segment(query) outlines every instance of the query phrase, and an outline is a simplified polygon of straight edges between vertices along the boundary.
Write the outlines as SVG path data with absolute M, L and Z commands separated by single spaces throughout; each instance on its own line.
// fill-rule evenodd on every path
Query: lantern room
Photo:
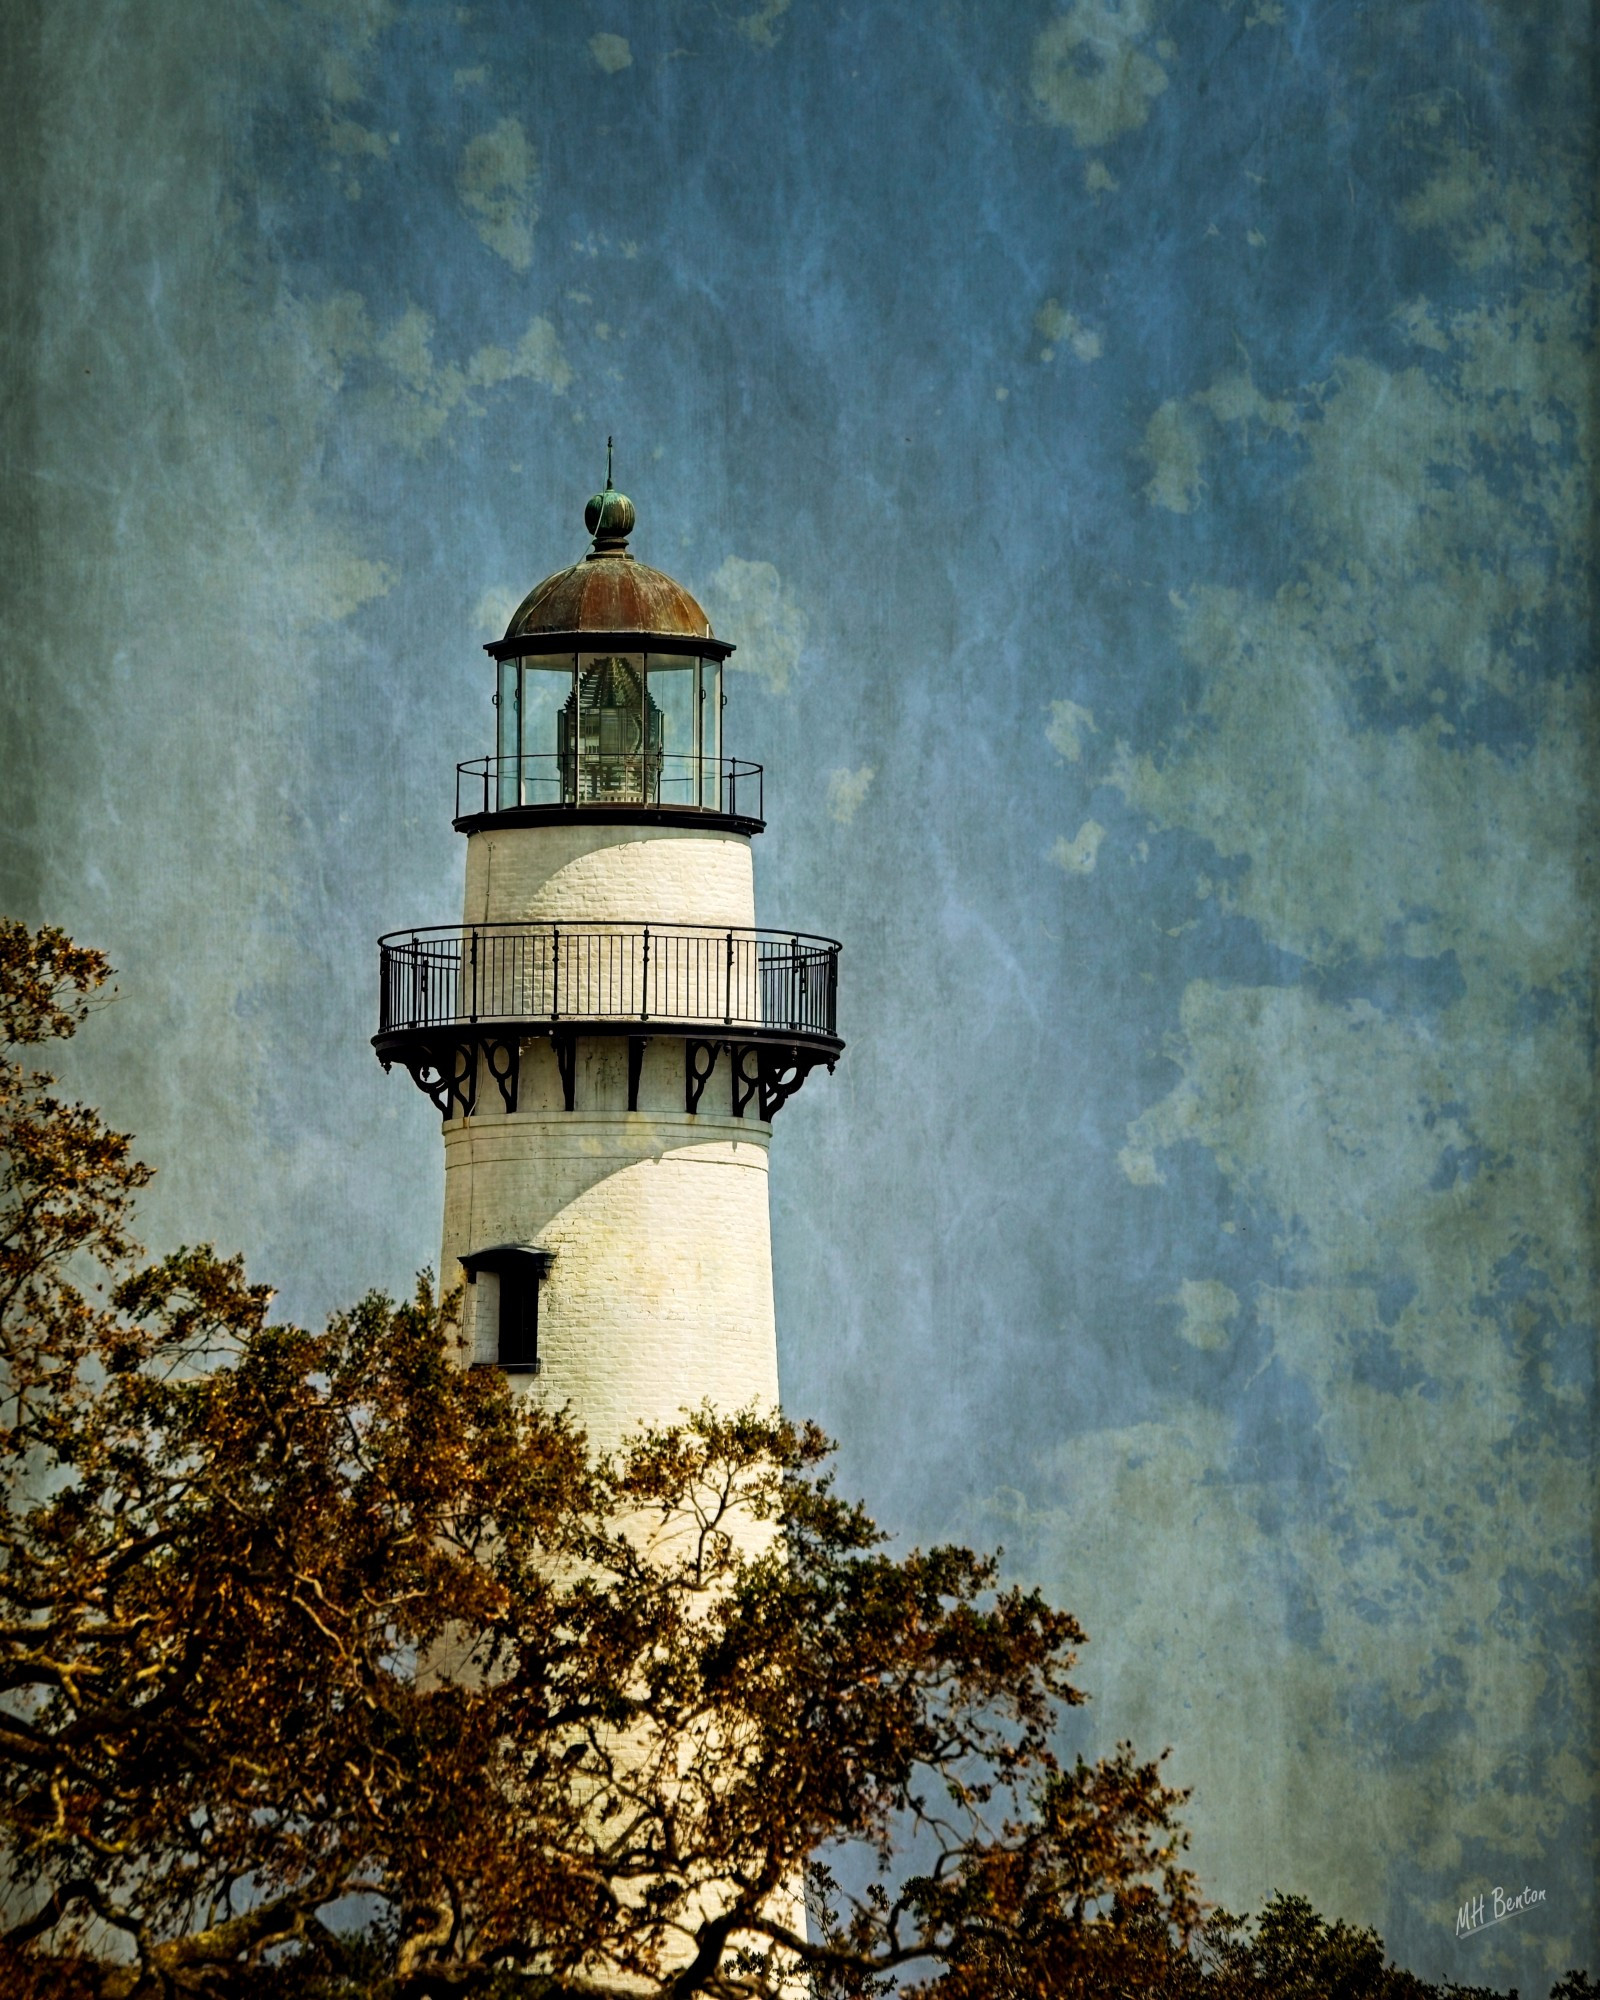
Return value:
M 541 582 L 518 607 L 504 636 L 485 647 L 496 663 L 496 753 L 458 768 L 457 824 L 467 830 L 490 818 L 526 824 L 589 811 L 675 823 L 718 821 L 752 832 L 762 825 L 761 768 L 727 757 L 724 748 L 724 663 L 734 647 L 715 638 L 703 609 L 681 585 L 627 553 L 636 510 L 609 482 L 587 503 L 584 520 L 594 542 L 585 558 Z
M 714 1119 L 719 1101 L 730 1124 L 767 1123 L 819 1062 L 831 1069 L 842 1048 L 836 1021 L 838 944 L 828 938 L 756 927 L 751 837 L 763 828 L 762 767 L 728 756 L 724 736 L 726 662 L 732 652 L 688 590 L 628 553 L 634 506 L 610 484 L 585 507 L 591 551 L 532 589 L 488 652 L 495 665 L 497 740 L 493 753 L 457 767 L 455 826 L 468 837 L 464 916 L 460 925 L 414 927 L 380 939 L 379 1059 L 402 1061 L 448 1122 L 477 1120 L 493 1097 L 508 1118 L 582 1111 Z M 495 1254 L 515 1245 L 510 1220 Z M 611 1060 L 625 1039 L 625 1064 Z

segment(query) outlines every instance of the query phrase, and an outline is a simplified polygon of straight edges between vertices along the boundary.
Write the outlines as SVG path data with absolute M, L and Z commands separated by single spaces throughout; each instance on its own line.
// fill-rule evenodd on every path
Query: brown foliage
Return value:
M 1200 1933 L 1170 1787 L 1126 1746 L 1099 1764 L 1061 1764 L 1052 1747 L 1081 1631 L 1036 1594 L 1002 1587 L 994 1560 L 948 1546 L 895 1558 L 863 1511 L 832 1492 L 822 1435 L 774 1416 L 699 1413 L 598 1463 L 570 1423 L 512 1399 L 501 1376 L 458 1367 L 451 1319 L 423 1285 L 407 1305 L 372 1296 L 316 1333 L 268 1319 L 269 1292 L 205 1248 L 134 1267 L 127 1208 L 148 1173 L 90 1111 L 61 1102 L 11 1055 L 0 1066 L 0 1456 L 0 1850 L 10 1885 L 0 1931 L 0 1983 L 26 2000 L 163 1996 L 688 1995 L 868 1995 L 892 1979 L 927 2000 L 1208 1991 L 1225 2000 L 1299 1989 L 1254 1983 L 1237 1927 Z M 71 1032 L 107 968 L 60 935 L 0 926 L 0 1021 L 13 1048 Z M 1349 1993 L 1398 2000 L 1421 1988 L 1356 1984 Z M 112 1287 L 101 1304 L 79 1288 L 98 1270 Z
M 570 1424 L 512 1401 L 501 1377 L 455 1365 L 450 1322 L 423 1286 L 409 1305 L 371 1297 L 318 1333 L 269 1321 L 269 1293 L 204 1248 L 134 1268 L 127 1204 L 146 1176 L 126 1142 L 11 1059 L 0 1073 L 5 1143 L 3 1353 L 7 1508 L 0 1524 L 0 1830 L 12 1885 L 4 1947 L 14 1984 L 37 1994 L 634 1990 L 722 1995 L 776 1993 L 804 1967 L 817 1991 L 859 1993 L 898 1968 L 940 1993 L 967 1994 L 998 1934 L 1030 1965 L 1065 1924 L 1077 1940 L 1117 1927 L 1125 1909 L 1183 1925 L 1191 1914 L 1168 1788 L 1129 1755 L 1067 1772 L 1049 1747 L 1080 1631 L 1035 1595 L 999 1588 L 993 1561 L 950 1547 L 891 1558 L 871 1521 L 829 1489 L 820 1434 L 773 1417 L 699 1414 L 598 1464 Z M 0 1006 L 12 1045 L 71 1032 L 106 967 L 53 932 L 0 931 Z M 805 1927 L 794 1892 L 817 1857 L 856 1850 L 872 1885 Z M 116 1279 L 100 1305 L 73 1283 L 97 1270 Z

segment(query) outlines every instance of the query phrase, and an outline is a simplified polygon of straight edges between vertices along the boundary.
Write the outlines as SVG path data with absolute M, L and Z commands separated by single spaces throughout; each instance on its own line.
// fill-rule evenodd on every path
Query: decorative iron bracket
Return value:
M 562 1083 L 565 1111 L 572 1112 L 575 1106 L 576 1037 L 572 1033 L 553 1032 L 550 1037 Z
M 475 1115 L 481 1065 L 493 1079 L 507 1115 L 519 1109 L 522 1041 L 525 1035 L 547 1033 L 561 1078 L 563 1109 L 575 1110 L 577 1042 L 584 1023 L 496 1025 L 493 1030 L 443 1027 L 431 1033 L 394 1035 L 378 1053 L 385 1070 L 398 1061 L 446 1121 Z M 674 1042 L 682 1035 L 684 1050 L 684 1106 L 688 1115 L 698 1114 L 706 1087 L 725 1051 L 728 1057 L 731 1116 L 743 1120 L 754 1103 L 756 1117 L 768 1123 L 818 1066 L 833 1072 L 840 1050 L 805 1040 L 744 1040 L 729 1036 L 700 1038 L 675 1025 L 668 1033 Z M 652 1035 L 630 1030 L 627 1040 L 627 1110 L 638 1113 L 645 1051 Z
M 475 1108 L 477 1072 L 477 1046 L 469 1040 L 425 1044 L 400 1057 L 414 1082 L 430 1099 L 446 1121 L 458 1110 L 462 1117 L 469 1117 Z
M 733 1045 L 732 1104 L 732 1116 L 742 1119 L 752 1099 L 760 1091 L 762 1083 L 760 1045 L 743 1043 Z
M 700 1109 L 700 1095 L 710 1080 L 720 1048 L 719 1042 L 693 1042 L 684 1042 L 684 1109 L 691 1116 Z
M 700 1099 L 714 1069 L 722 1044 L 718 1042 L 696 1042 L 687 1039 L 684 1043 L 684 1110 L 693 1117 L 700 1108 Z
M 831 1074 L 837 1060 L 795 1045 L 728 1043 L 732 1059 L 732 1111 L 735 1118 L 743 1118 L 754 1100 L 760 1120 L 770 1123 L 785 1103 L 803 1085 L 813 1068 L 824 1064 Z M 694 1091 L 695 1103 L 712 1065 L 708 1061 Z M 689 1044 L 689 1048 L 709 1048 L 714 1062 L 715 1045 Z M 691 1084 L 695 1075 L 693 1054 L 689 1055 Z
M 499 1089 L 506 1114 L 517 1111 L 520 1067 L 520 1043 L 518 1039 L 497 1040 L 485 1038 L 482 1046 L 488 1069 Z
M 759 1073 L 759 1109 L 762 1120 L 770 1122 L 782 1106 L 801 1086 L 821 1058 L 797 1048 L 764 1047 L 760 1052 Z
M 645 1047 L 649 1037 L 636 1035 L 628 1037 L 628 1112 L 637 1112 L 640 1080 Z

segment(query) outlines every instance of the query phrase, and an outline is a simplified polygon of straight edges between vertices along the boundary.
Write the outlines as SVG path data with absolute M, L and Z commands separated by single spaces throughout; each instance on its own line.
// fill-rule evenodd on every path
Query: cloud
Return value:
M 1142 452 L 1152 468 L 1152 478 L 1144 491 L 1152 504 L 1177 513 L 1188 513 L 1195 507 L 1201 493 L 1204 441 L 1196 424 L 1182 401 L 1170 400 L 1160 405 L 1147 424 Z
M 1051 851 L 1051 859 L 1066 872 L 1085 875 L 1094 871 L 1100 846 L 1107 830 L 1092 819 L 1084 823 L 1070 842 L 1063 837 L 1057 839 Z
M 1300 424 L 1296 402 L 1289 398 L 1267 398 L 1257 387 L 1248 368 L 1225 372 L 1192 401 L 1205 409 L 1222 425 L 1237 424 L 1245 426 L 1245 443 L 1248 444 L 1249 425 L 1254 424 L 1264 429 L 1293 433 Z
M 1396 310 L 1392 317 L 1394 322 L 1411 341 L 1434 352 L 1448 353 L 1450 345 L 1449 338 L 1441 328 L 1437 316 L 1426 299 L 1419 298 Z
M 1198 505 L 1205 486 L 1204 467 L 1207 456 L 1226 441 L 1221 434 L 1231 426 L 1245 451 L 1259 432 L 1297 433 L 1303 424 L 1298 400 L 1292 397 L 1268 397 L 1257 387 L 1249 366 L 1225 371 L 1203 390 L 1161 404 L 1148 421 L 1141 450 L 1154 475 L 1144 490 L 1149 503 L 1175 513 L 1189 513 Z
M 1215 1728 L 1184 1736 L 1185 1768 L 1231 1843 L 1209 1877 L 1225 1901 L 1253 1902 L 1284 1877 L 1339 1886 L 1354 1908 L 1382 1908 L 1381 1859 L 1332 1834 L 1342 1810 L 1305 1818 L 1292 1805 L 1310 1786 L 1329 1801 L 1360 1798 L 1427 1868 L 1461 1867 L 1464 1831 L 1491 1842 L 1503 1865 L 1535 1864 L 1551 1831 L 1589 1792 L 1583 1762 L 1555 1752 L 1565 1725 L 1540 1709 L 1552 1687 L 1579 1687 L 1587 1671 L 1584 1641 L 1555 1611 L 1592 1591 L 1581 1535 L 1589 1476 L 1584 1452 L 1563 1440 L 1582 1419 L 1583 1381 L 1565 1352 L 1592 1306 L 1580 1186 L 1593 1093 L 1575 1036 L 1558 1028 L 1518 1038 L 1492 1005 L 1448 1025 L 1386 1016 L 1365 1002 L 1329 1002 L 1304 989 L 1242 989 L 1195 981 L 1184 995 L 1178 1085 L 1130 1127 L 1130 1180 L 1159 1184 L 1159 1160 L 1202 1148 L 1246 1211 L 1274 1216 L 1281 1282 L 1263 1287 L 1254 1303 L 1279 1401 L 1304 1396 L 1295 1480 L 1313 1441 L 1329 1490 L 1272 1496 L 1273 1465 L 1242 1445 L 1264 1410 L 1260 1371 L 1232 1408 L 1234 1432 L 1193 1453 L 1194 1413 L 1140 1436 L 1146 1470 L 1168 1512 L 1143 1515 L 1127 1493 L 1121 1520 L 1183 1520 L 1183 1562 L 1118 1568 L 1142 1578 L 1140 1605 L 1117 1607 L 1116 1647 L 1134 1649 L 1166 1632 L 1179 1684 L 1192 1675 L 1257 1718 L 1254 1739 L 1288 1760 L 1279 1781 L 1251 1773 L 1248 1800 L 1215 1757 Z M 1362 1715 L 1386 1714 L 1385 1736 L 1445 1734 L 1451 1751 L 1422 1787 L 1405 1759 L 1374 1756 Z M 1225 1345 L 1225 1290 L 1181 1288 L 1182 1335 L 1203 1351 Z M 1507 1795 L 1499 1772 L 1512 1743 L 1550 1760 L 1539 1798 Z M 1080 1576 L 1083 1503 L 1074 1496 L 1058 1530 Z M 1221 1540 L 1229 1549 L 1227 1580 L 1188 1575 Z M 1118 1439 L 1073 1448 L 1075 1486 L 1090 1454 L 1116 1462 Z M 1252 1604 L 1257 1640 L 1243 1646 L 1224 1629 Z M 1505 1033 L 1507 1077 L 1480 1058 Z M 1271 1629 L 1300 1597 L 1299 1637 Z M 1541 1630 L 1537 1665 L 1530 1659 L 1523 1617 Z M 1507 1621 L 1507 1592 L 1526 1609 Z
M 771 49 L 776 45 L 780 32 L 778 24 L 789 9 L 792 0 L 764 0 L 764 4 L 756 11 L 737 18 L 734 24 L 740 35 L 753 46 L 762 49 Z
M 1050 705 L 1046 733 L 1047 740 L 1067 763 L 1078 763 L 1083 755 L 1084 735 L 1095 731 L 1094 717 L 1091 711 L 1069 700 L 1055 700 Z
M 1505 176 L 1496 161 L 1472 148 L 1454 145 L 1441 149 L 1442 162 L 1428 180 L 1400 205 L 1403 219 L 1415 230 L 1441 233 L 1461 268 L 1474 273 L 1515 263 L 1538 270 L 1555 256 L 1565 262 L 1573 244 L 1573 218 L 1558 177 L 1538 180 Z
M 531 379 L 562 395 L 573 379 L 573 372 L 564 355 L 553 325 L 540 315 L 531 320 L 512 351 L 488 345 L 475 351 L 468 364 L 467 379 L 474 386 L 491 386 L 511 379 Z
M 784 693 L 807 637 L 807 617 L 790 596 L 773 563 L 729 555 L 708 580 L 701 594 L 719 635 L 733 639 L 739 650 L 728 660 L 729 668 L 751 673 L 763 681 L 772 694 Z
M 454 414 L 482 412 L 477 392 L 492 391 L 511 381 L 530 380 L 561 396 L 574 379 L 553 325 L 540 315 L 532 318 L 513 349 L 487 345 L 473 351 L 464 364 L 438 360 L 434 352 L 435 322 L 425 310 L 412 303 L 382 331 L 374 328 L 366 301 L 358 294 L 347 292 L 291 308 L 290 315 L 312 363 L 333 388 L 343 387 L 350 376 L 360 374 L 359 400 L 396 441 L 416 451 L 438 436 Z
M 1153 8 L 1149 0 L 1075 0 L 1068 10 L 1041 30 L 1033 45 L 1030 80 L 1035 103 L 1050 122 L 1068 127 L 1081 147 L 1103 146 L 1118 135 L 1144 125 L 1152 101 L 1167 88 L 1167 72 L 1143 47 L 1152 27 Z
M 321 4 L 306 11 L 307 42 L 314 45 L 316 69 L 323 93 L 334 103 L 352 103 L 366 95 L 367 77 L 376 44 L 394 22 L 397 10 L 392 0 L 321 0 Z
M 297 563 L 286 562 L 283 573 L 287 593 L 300 604 L 303 619 L 337 623 L 390 591 L 396 579 L 393 567 L 333 546 Z
M 471 622 L 475 628 L 498 635 L 505 632 L 525 593 L 506 586 L 493 586 L 482 594 L 472 609 Z
M 869 790 L 876 773 L 874 766 L 865 765 L 855 769 L 837 768 L 828 775 L 827 806 L 830 817 L 841 826 L 849 825 L 855 817 Z
M 1491 743 L 1470 741 L 1435 710 L 1387 727 L 1361 721 L 1353 689 L 1364 649 L 1380 639 L 1396 680 L 1431 666 L 1405 656 L 1414 633 L 1401 606 L 1388 613 L 1353 603 L 1334 574 L 1316 591 L 1297 579 L 1265 604 L 1222 586 L 1201 586 L 1179 624 L 1183 651 L 1203 675 L 1201 704 L 1182 741 L 1160 754 L 1120 749 L 1106 777 L 1159 826 L 1185 826 L 1240 863 L 1221 893 L 1225 906 L 1257 923 L 1279 946 L 1325 966 L 1395 948 L 1420 958 L 1454 950 L 1530 985 L 1555 986 L 1574 965 L 1583 926 L 1570 842 L 1584 806 L 1590 720 L 1587 690 L 1556 685 L 1542 691 L 1538 731 L 1521 756 L 1508 762 Z M 1435 656 L 1458 664 L 1470 645 L 1466 630 L 1494 606 L 1498 591 L 1479 591 L 1461 574 L 1465 616 L 1447 606 L 1438 613 Z M 1433 595 L 1419 575 L 1417 593 Z
M 518 272 L 527 272 L 532 262 L 533 230 L 539 212 L 534 198 L 538 179 L 537 155 L 517 119 L 508 117 L 468 142 L 457 165 L 456 194 L 482 242 Z
M 323 142 L 328 151 L 342 159 L 370 158 L 381 162 L 387 159 L 393 143 L 393 137 L 367 128 L 355 121 L 330 117 L 324 125 Z
M 1174 635 L 1196 692 L 1160 740 L 1119 747 L 1103 776 L 1153 828 L 1215 849 L 1209 894 L 1281 957 L 1281 985 L 1190 979 L 1165 1052 L 1175 1079 L 1127 1128 L 1120 1166 L 1153 1204 L 1182 1199 L 1197 1155 L 1219 1176 L 1231 1219 L 1260 1239 L 1248 1334 L 1193 1280 L 1181 1287 L 1182 1333 L 1201 1353 L 1258 1338 L 1262 1361 L 1225 1434 L 1199 1412 L 1072 1447 L 1073 1488 L 1040 1535 L 1042 1573 L 1094 1578 L 1079 1551 L 1108 1495 L 1119 1520 L 1182 1521 L 1184 1561 L 1106 1560 L 1108 1577 L 1141 1579 L 1099 1671 L 1113 1678 L 1151 1645 L 1169 1648 L 1168 1686 L 1199 1677 L 1277 1768 L 1232 1773 L 1208 1741 L 1184 1740 L 1200 1813 L 1228 1835 L 1214 1892 L 1246 1904 L 1285 1878 L 1323 1884 L 1322 1901 L 1429 1921 L 1425 1898 L 1466 1866 L 1470 1839 L 1506 1866 L 1555 1867 L 1593 1782 L 1582 1697 L 1593 1574 L 1579 1528 L 1592 1510 L 1587 1397 L 1595 1301 L 1590 1188 L 1597 1093 L 1590 1047 L 1594 692 L 1559 640 L 1588 621 L 1588 270 L 1582 190 L 1521 184 L 1461 152 L 1446 157 L 1401 211 L 1410 227 L 1442 237 L 1465 274 L 1441 304 L 1415 298 L 1398 318 L 1410 348 L 1338 357 L 1316 390 L 1273 396 L 1238 369 L 1156 410 L 1145 433 L 1153 503 L 1183 514 L 1197 504 L 1206 454 L 1244 453 L 1261 430 L 1294 441 L 1273 503 L 1294 557 L 1277 583 L 1256 591 L 1202 578 L 1174 598 Z M 1277 1478 L 1251 1414 L 1269 1395 L 1296 1414 L 1295 1488 Z M 1338 1832 L 1358 1807 L 1390 1830 L 1370 1859 Z M 1382 1852 L 1416 1856 L 1417 1886 L 1382 1881 Z M 1311 1793 L 1328 1803 L 1311 1825 L 1292 1803 Z M 1513 1748 L 1537 1779 L 1507 1778 Z
M 1417 1869 L 1468 1880 L 1483 1851 L 1509 1871 L 1539 1867 L 1541 1842 L 1559 1834 L 1563 1807 L 1553 1795 L 1507 1796 L 1501 1774 L 1515 1747 L 1540 1735 L 1539 1700 L 1563 1698 L 1527 1672 L 1527 1635 L 1501 1601 L 1503 1515 L 1464 1507 L 1449 1462 L 1450 1417 L 1414 1399 L 1382 1441 L 1399 1452 L 1394 1536 L 1358 1537 L 1343 1516 L 1343 1488 L 1327 1504 L 1296 1508 L 1270 1468 L 1238 1464 L 1232 1416 L 1188 1405 L 1170 1419 L 1074 1436 L 1031 1476 L 1032 1500 L 1010 1493 L 974 1525 L 974 1540 L 1004 1539 L 1010 1568 L 1080 1617 L 1091 1640 L 1076 1678 L 1091 1693 L 1105 1736 L 1177 1745 L 1166 1776 L 1193 1789 L 1194 1860 L 1209 1888 L 1234 1907 L 1255 1907 L 1286 1882 L 1312 1884 L 1320 1908 L 1368 1917 L 1384 1909 L 1399 1847 Z M 1530 1574 L 1549 1575 L 1538 1534 L 1561 1536 L 1553 1509 L 1567 1503 L 1583 1519 L 1585 1502 L 1570 1484 L 1542 1494 L 1525 1543 Z M 1423 1779 L 1412 1744 L 1448 1744 L 1442 1785 Z M 1550 1771 L 1552 1791 L 1573 1792 L 1581 1777 L 1573 1766 Z M 1240 1398 L 1246 1406 L 1271 1394 L 1263 1380 Z M 1381 1828 L 1380 1838 L 1352 1839 L 1352 1826 Z M 1422 1915 L 1436 1924 L 1443 1900 Z
M 632 65 L 633 59 L 628 39 L 618 34 L 602 32 L 593 36 L 588 43 L 590 52 L 598 66 L 608 74 L 614 74 Z
M 1053 346 L 1065 343 L 1070 344 L 1075 355 L 1081 362 L 1088 363 L 1098 358 L 1102 351 L 1101 337 L 1086 326 L 1073 314 L 1063 309 L 1052 297 L 1036 313 L 1034 323 L 1036 331 Z
M 359 96 L 364 29 L 344 11 L 185 8 L 121 40 L 113 60 L 71 62 L 72 131 L 50 113 L 69 83 L 48 43 L 43 50 L 36 242 L 25 266 L 43 334 L 18 348 L 20 375 L 47 415 L 31 435 L 24 523 L 40 570 L 35 609 L 9 624 L 5 645 L 18 685 L 52 689 L 47 726 L 74 746 L 71 782 L 4 813 L 24 882 L 38 879 L 58 920 L 117 951 L 125 997 L 83 1049 L 77 1086 L 130 1108 L 144 1154 L 163 1165 L 139 1218 L 152 1242 L 198 1228 L 237 1231 L 255 1255 L 284 1224 L 296 1179 L 327 1171 L 327 1103 L 310 1109 L 290 1141 L 270 1102 L 278 1047 L 330 1048 L 339 1031 L 302 1004 L 348 914 L 315 860 L 330 693 L 365 651 L 359 620 L 393 587 L 395 536 L 382 511 L 344 507 L 328 462 L 348 440 L 339 364 L 309 338 L 286 292 L 297 263 L 287 250 L 267 268 L 253 260 L 254 222 L 237 194 L 245 181 L 269 210 L 308 193 L 275 179 L 248 135 L 265 99 L 295 81 L 308 145 L 319 141 L 327 95 Z M 185 1082 L 150 1053 L 164 1044 L 206 1051 Z M 84 549 L 112 551 L 90 593 L 72 586 Z M 27 712 L 9 745 L 20 783 L 30 736 Z M 106 292 L 140 304 L 108 315 Z M 259 1204 L 238 1193 L 256 1168 Z M 83 134 L 98 135 L 91 174 Z
M 1181 1306 L 1181 1318 L 1177 1329 L 1179 1336 L 1191 1345 L 1204 1351 L 1218 1351 L 1230 1346 L 1233 1336 L 1230 1330 L 1240 1311 L 1240 1300 L 1226 1284 L 1216 1280 L 1185 1280 L 1181 1281 L 1178 1296 L 1170 1302 Z

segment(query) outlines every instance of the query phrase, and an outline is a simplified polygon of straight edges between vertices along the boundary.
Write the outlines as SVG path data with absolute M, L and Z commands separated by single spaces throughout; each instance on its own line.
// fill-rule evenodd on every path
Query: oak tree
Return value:
M 425 1996 L 709 1995 L 714 2000 L 850 2000 L 894 1990 L 928 2000 L 1434 2000 L 1494 2000 L 1475 1989 L 1430 1986 L 1388 1963 L 1380 1939 L 1279 1895 L 1253 1924 L 1201 1908 L 1182 1860 L 1181 1796 L 1127 1746 L 1094 1763 L 1057 1754 L 1081 1630 L 1037 1594 L 1003 1586 L 996 1559 L 951 1546 L 896 1556 L 867 1514 L 834 1492 L 821 1433 L 773 1414 L 697 1412 L 600 1460 L 567 1418 L 513 1397 L 499 1373 L 462 1367 L 450 1300 L 368 1298 L 317 1332 L 272 1320 L 270 1291 L 206 1248 L 139 1264 L 129 1215 L 149 1171 L 93 1111 L 60 1098 L 30 1052 L 77 1029 L 108 975 L 104 960 L 56 931 L 0 922 L 0 1990 L 24 2000 L 425 2000 Z M 1564 2000 L 1596 1992 L 1576 1971 L 1555 1989 Z
M 23 1060 L 31 1047 L 76 1028 L 107 967 L 56 931 L 1 930 L 0 1451 L 0 1838 L 9 1886 L 2 1951 L 12 1990 L 95 1994 L 446 1993 L 868 1994 L 889 1978 L 939 1996 L 1094 1990 L 1194 1920 L 1172 1789 L 1128 1748 L 1099 1763 L 1062 1762 L 1053 1747 L 1081 1631 L 1036 1594 L 1001 1586 L 994 1560 L 951 1546 L 896 1557 L 864 1511 L 833 1492 L 821 1434 L 775 1415 L 697 1413 L 600 1461 L 570 1421 L 512 1397 L 496 1371 L 461 1368 L 449 1305 L 371 1297 L 316 1332 L 272 1320 L 269 1291 L 205 1248 L 136 1264 L 128 1207 L 147 1176 L 128 1143 Z

